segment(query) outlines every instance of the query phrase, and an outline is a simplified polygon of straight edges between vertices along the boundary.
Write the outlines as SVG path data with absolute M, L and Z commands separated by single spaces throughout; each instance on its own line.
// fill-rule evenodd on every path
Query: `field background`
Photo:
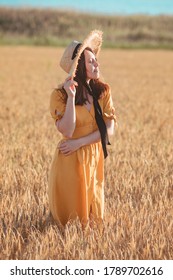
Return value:
M 1 149 L 0 158 L 0 234 L 1 238 L 0 247 L 0 259 L 173 259 L 173 148 L 172 144 L 173 134 L 173 54 L 172 50 L 130 49 L 126 50 L 105 48 L 101 51 L 99 60 L 101 71 L 105 81 L 110 84 L 118 121 L 118 126 L 113 137 L 109 149 L 109 156 L 105 162 L 105 215 L 103 225 L 99 227 L 95 224 L 83 231 L 78 220 L 68 224 L 64 230 L 55 224 L 49 215 L 48 194 L 48 177 L 51 160 L 60 137 L 51 118 L 49 111 L 49 99 L 53 88 L 63 81 L 65 76 L 58 64 L 64 49 L 60 47 L 30 46 L 23 46 L 19 44 L 33 43 L 30 36 L 24 36 L 24 41 L 19 40 L 20 35 L 1 30 L 1 43 L 6 45 L 0 47 L 0 102 L 1 106 L 0 115 L 0 145 Z M 134 41 L 133 48 L 140 42 Z M 36 36 L 39 45 L 41 37 Z M 7 40 L 10 33 L 13 39 Z M 61 43 L 65 43 L 66 39 L 62 38 Z M 107 42 L 115 42 L 110 40 L 106 37 Z M 159 42 L 154 45 L 160 48 Z M 168 43 L 165 39 L 164 46 Z M 10 47 L 7 43 L 14 44 Z M 2 28 L 2 16 L 0 24 Z
M 68 225 L 64 232 L 51 221 L 49 214 L 47 191 L 47 182 L 51 159 L 60 137 L 49 114 L 49 98 L 53 87 L 64 79 L 64 74 L 57 65 L 63 49 L 40 47 L 0 47 L 0 67 L 1 71 L 0 80 L 0 122 L 1 132 L 0 137 L 1 153 L 0 202 L 1 221 L 0 232 L 1 236 L 0 255 L 1 259 L 173 259 L 173 155 L 172 146 L 173 132 L 172 128 L 173 120 L 173 81 L 172 77 L 173 69 L 173 53 L 165 51 L 103 50 L 100 56 L 101 70 L 106 81 L 111 85 L 119 126 L 111 140 L 110 155 L 105 162 L 105 215 L 104 224 L 100 229 L 95 225 L 93 229 L 88 228 L 83 232 L 78 221 Z
M 153 48 L 155 49 L 160 48 L 173 49 L 173 15 L 159 15 L 155 16 L 147 15 L 109 16 L 81 13 L 74 11 L 67 11 L 48 9 L 5 8 L 0 7 L 0 45 L 9 44 L 14 45 L 19 44 L 32 45 L 61 46 L 65 46 L 72 40 L 83 40 L 84 35 L 88 34 L 93 29 L 101 29 L 104 33 L 104 39 L 103 46 L 111 48 Z

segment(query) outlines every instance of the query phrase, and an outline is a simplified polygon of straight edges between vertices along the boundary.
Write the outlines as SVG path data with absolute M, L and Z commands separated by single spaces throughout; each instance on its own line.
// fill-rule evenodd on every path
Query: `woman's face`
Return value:
M 85 58 L 85 62 L 86 70 L 87 80 L 94 79 L 98 79 L 99 77 L 99 71 L 98 64 L 97 60 L 95 56 L 91 51 L 87 50 L 84 51 Z

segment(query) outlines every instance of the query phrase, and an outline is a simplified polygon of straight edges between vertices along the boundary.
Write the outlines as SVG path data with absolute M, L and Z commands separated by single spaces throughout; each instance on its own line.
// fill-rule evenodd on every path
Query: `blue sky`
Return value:
M 42 0 L 0 0 L 0 6 L 13 6 L 22 7 L 26 6 L 41 7 L 53 7 L 64 9 L 73 9 L 75 10 L 95 13 L 110 14 L 132 14 L 136 13 L 151 14 L 173 14 L 173 0 L 106 0 L 93 0 L 89 1 L 81 0 Z

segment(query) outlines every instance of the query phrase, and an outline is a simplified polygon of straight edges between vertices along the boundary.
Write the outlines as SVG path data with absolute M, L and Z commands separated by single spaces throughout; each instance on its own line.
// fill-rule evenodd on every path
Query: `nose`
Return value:
M 97 61 L 95 61 L 95 67 L 99 67 L 97 66 L 99 65 Z

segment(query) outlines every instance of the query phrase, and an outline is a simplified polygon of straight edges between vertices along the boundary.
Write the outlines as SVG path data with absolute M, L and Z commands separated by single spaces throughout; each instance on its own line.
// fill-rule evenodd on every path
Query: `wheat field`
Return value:
M 118 121 L 118 125 L 111 139 L 111 145 L 109 149 L 109 156 L 105 161 L 105 212 L 103 225 L 92 224 L 83 231 L 78 220 L 71 222 L 63 229 L 53 221 L 49 214 L 49 209 L 47 192 L 48 184 L 48 176 L 51 160 L 60 137 L 51 118 L 49 111 L 49 99 L 52 89 L 65 78 L 65 73 L 59 68 L 58 63 L 63 51 L 61 48 L 44 47 L 0 46 L 0 53 L 0 144 L 1 148 L 0 159 L 0 206 L 1 220 L 0 233 L 1 237 L 0 248 L 0 259 L 48 259 L 122 259 L 173 259 L 173 125 L 173 51 L 155 50 L 122 50 L 104 49 L 100 54 L 100 68 L 105 81 L 110 84 Z

